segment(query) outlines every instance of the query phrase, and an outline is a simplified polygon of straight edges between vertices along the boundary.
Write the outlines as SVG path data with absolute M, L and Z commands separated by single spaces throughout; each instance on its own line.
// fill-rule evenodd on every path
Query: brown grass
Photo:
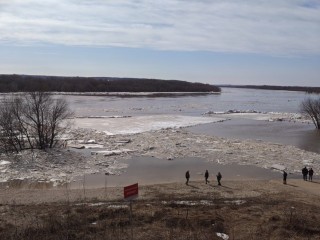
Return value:
M 198 197 L 189 199 L 194 205 L 176 203 L 173 195 L 169 201 L 166 195 L 166 204 L 160 199 L 137 201 L 133 203 L 133 215 L 130 223 L 130 210 L 123 201 L 114 202 L 103 202 L 103 204 L 92 205 L 91 203 L 60 203 L 25 205 L 8 204 L 0 206 L 1 211 L 0 226 L 0 239 L 25 239 L 29 240 L 42 239 L 132 239 L 222 239 L 216 236 L 216 232 L 226 233 L 230 236 L 230 240 L 265 239 L 320 239 L 320 207 L 311 204 L 292 201 L 285 201 L 281 195 L 275 194 L 271 196 L 263 196 L 252 198 L 247 198 L 245 203 L 237 205 L 229 197 L 226 202 L 224 198 L 206 199 L 212 202 L 212 206 L 202 205 Z M 120 208 L 109 208 L 115 204 Z
M 191 186 L 187 186 L 183 183 L 155 185 L 141 187 L 140 197 L 133 204 L 133 213 L 131 222 L 128 203 L 121 200 L 120 194 L 122 189 L 108 189 L 108 198 L 101 189 L 94 191 L 89 189 L 84 197 L 80 198 L 71 191 L 65 196 L 59 191 L 44 191 L 39 194 L 39 199 L 46 199 L 45 192 L 51 197 L 61 193 L 60 200 L 47 202 L 35 201 L 37 197 L 30 198 L 29 191 L 13 192 L 11 198 L 19 201 L 3 201 L 0 205 L 0 239 L 18 240 L 25 239 L 29 240 L 38 239 L 58 240 L 65 239 L 145 239 L 188 239 L 192 240 L 213 239 L 222 239 L 216 236 L 217 232 L 228 234 L 230 240 L 299 239 L 320 239 L 320 205 L 319 196 L 306 191 L 299 187 L 299 181 L 292 186 L 273 181 L 269 182 L 248 181 L 244 182 L 234 181 L 236 182 L 227 182 L 225 186 L 219 187 L 206 185 L 201 182 L 194 182 Z M 319 187 L 316 183 L 313 187 Z

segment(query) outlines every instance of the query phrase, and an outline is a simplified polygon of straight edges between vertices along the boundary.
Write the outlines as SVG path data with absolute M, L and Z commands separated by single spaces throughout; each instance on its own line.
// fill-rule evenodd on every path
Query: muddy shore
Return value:
M 218 194 L 221 197 L 227 199 L 244 199 L 254 197 L 258 197 L 270 193 L 296 195 L 293 199 L 297 199 L 308 202 L 316 199 L 320 200 L 320 181 L 317 179 L 312 182 L 306 182 L 301 179 L 288 179 L 288 184 L 284 185 L 280 180 L 226 180 L 222 181 L 222 186 L 218 186 L 215 180 L 206 185 L 203 181 L 191 181 L 187 187 L 183 181 L 175 183 L 145 185 L 139 186 L 139 196 L 137 200 L 148 200 L 172 198 L 175 199 L 185 199 L 197 197 L 211 198 L 215 199 L 214 195 Z M 123 196 L 123 187 L 113 187 L 90 189 L 85 188 L 81 189 L 71 189 L 67 187 L 63 188 L 39 189 L 22 189 L 10 188 L 2 189 L 0 193 L 0 204 L 32 204 L 67 202 L 78 202 L 115 201 L 120 202 L 124 201 Z

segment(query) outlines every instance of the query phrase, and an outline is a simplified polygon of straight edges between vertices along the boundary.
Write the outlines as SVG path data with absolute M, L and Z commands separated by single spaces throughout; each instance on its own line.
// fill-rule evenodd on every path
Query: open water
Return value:
M 223 112 L 230 110 L 241 110 L 239 111 L 253 110 L 261 112 L 281 112 L 298 113 L 302 101 L 308 97 L 320 97 L 317 95 L 311 95 L 303 92 L 262 90 L 230 88 L 222 88 L 222 93 L 199 96 L 157 97 L 126 97 L 86 96 L 66 96 L 66 97 L 77 116 L 149 116 L 166 115 L 201 116 L 208 111 Z M 274 122 L 260 121 L 245 119 L 233 119 L 220 123 L 202 124 L 197 126 L 188 128 L 191 132 L 230 138 L 259 140 L 287 145 L 293 145 L 302 149 L 320 153 L 320 131 L 316 130 L 313 124 L 305 124 L 289 122 Z
M 76 114 L 81 115 L 113 115 L 122 114 L 136 116 L 136 115 L 157 114 L 177 114 L 181 115 L 197 116 L 209 111 L 226 111 L 231 109 L 244 110 L 254 110 L 262 112 L 299 112 L 299 108 L 301 101 L 310 96 L 315 97 L 317 95 L 312 95 L 301 92 L 258 90 L 250 89 L 222 88 L 222 94 L 212 94 L 197 96 L 161 97 L 129 97 L 125 98 L 121 97 L 93 96 L 65 96 L 71 105 L 71 108 L 75 110 Z

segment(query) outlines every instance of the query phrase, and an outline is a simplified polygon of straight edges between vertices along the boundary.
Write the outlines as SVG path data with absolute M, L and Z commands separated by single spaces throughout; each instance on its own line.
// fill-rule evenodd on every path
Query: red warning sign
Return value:
M 138 195 L 138 183 L 134 184 L 124 187 L 124 197 L 125 199 L 130 197 L 134 197 L 134 196 Z

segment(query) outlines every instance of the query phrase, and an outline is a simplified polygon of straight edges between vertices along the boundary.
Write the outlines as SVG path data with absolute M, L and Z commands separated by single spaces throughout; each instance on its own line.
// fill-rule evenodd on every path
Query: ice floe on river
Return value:
M 74 119 L 75 125 L 81 128 L 91 128 L 98 131 L 102 131 L 109 135 L 126 134 L 132 134 L 169 128 L 178 128 L 192 126 L 201 124 L 219 122 L 235 118 L 241 118 L 254 120 L 273 121 L 292 121 L 309 122 L 308 120 L 303 118 L 301 114 L 295 113 L 262 112 L 251 110 L 229 110 L 224 112 L 218 112 L 210 111 L 206 112 L 200 116 L 172 115 L 166 115 L 162 114 L 156 115 L 132 116 L 81 116 Z
M 129 118 L 104 118 L 102 119 L 98 118 L 94 119 L 88 118 L 79 118 L 73 119 L 76 125 L 81 128 L 91 128 L 100 131 L 104 132 L 109 135 L 126 134 L 132 134 L 144 132 L 149 131 L 154 131 L 162 129 L 173 128 L 178 128 L 192 126 L 200 124 L 211 123 L 226 120 L 226 119 L 221 117 L 217 118 L 210 117 L 206 117 L 175 115 L 149 115 L 145 116 L 133 116 Z
M 302 114 L 297 113 L 275 112 L 261 112 L 254 110 L 229 110 L 227 111 L 222 111 L 218 112 L 214 111 L 208 111 L 203 114 L 205 116 L 211 116 L 220 117 L 222 116 L 229 119 L 236 118 L 250 119 L 252 120 L 267 121 L 271 122 L 278 121 L 297 122 L 306 123 L 312 123 L 310 119 L 305 118 Z
M 228 113 L 209 113 L 204 116 L 160 115 L 135 116 L 129 117 L 78 118 L 74 119 L 75 128 L 71 129 L 64 138 L 67 148 L 42 151 L 25 151 L 19 154 L 5 155 L 0 155 L 0 182 L 4 182 L 16 180 L 47 183 L 56 185 L 65 182 L 69 182 L 84 175 L 100 173 L 120 175 L 129 166 L 121 161 L 125 159 L 129 159 L 133 156 L 147 156 L 162 159 L 169 159 L 195 157 L 222 164 L 233 164 L 253 165 L 265 168 L 281 170 L 285 169 L 290 173 L 300 172 L 301 167 L 306 165 L 320 170 L 320 155 L 315 153 L 305 151 L 292 146 L 287 146 L 251 140 L 245 140 L 225 139 L 217 137 L 191 133 L 180 128 L 201 124 L 223 121 L 232 117 L 244 117 L 252 119 L 270 121 L 270 119 L 303 120 L 300 115 L 287 113 L 269 113 L 228 111 Z

